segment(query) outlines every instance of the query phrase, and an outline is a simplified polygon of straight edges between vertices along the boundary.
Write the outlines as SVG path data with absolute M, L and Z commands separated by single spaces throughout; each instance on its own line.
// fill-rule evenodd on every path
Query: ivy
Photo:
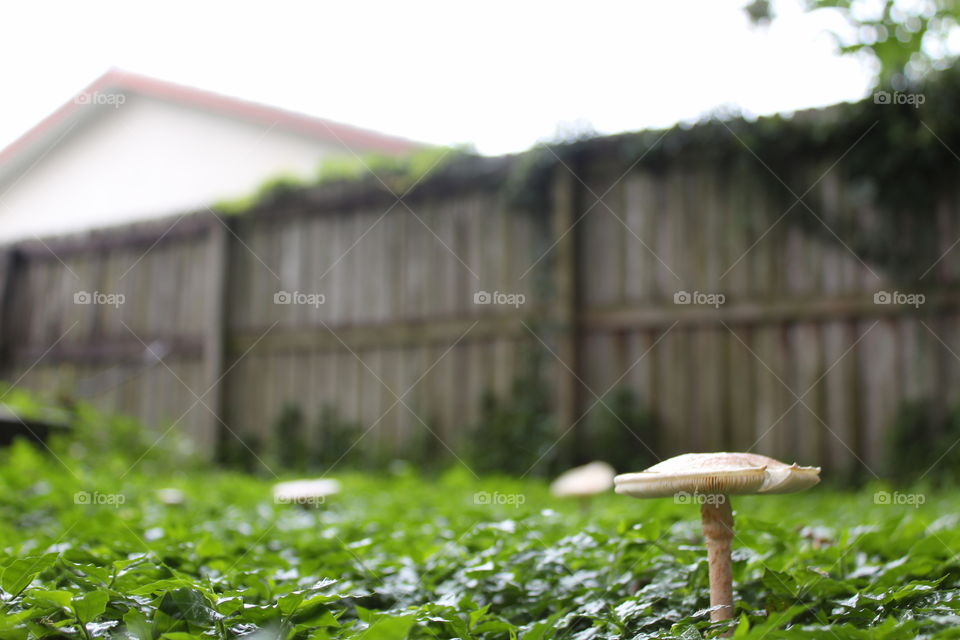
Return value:
M 535 149 L 519 160 L 504 189 L 511 207 L 521 211 L 548 211 L 552 176 L 563 168 L 574 170 L 599 162 L 612 162 L 615 172 L 634 168 L 659 173 L 679 164 L 707 166 L 724 176 L 727 168 L 746 161 L 766 183 L 768 192 L 781 195 L 783 205 L 764 208 L 771 224 L 824 172 L 840 175 L 848 197 L 826 226 L 821 221 L 828 206 L 813 189 L 785 220 L 831 242 L 841 241 L 855 251 L 860 258 L 900 280 L 917 279 L 940 252 L 936 223 L 938 200 L 950 191 L 960 169 L 960 122 L 956 117 L 956 105 L 960 103 L 960 67 L 953 67 L 901 92 L 886 86 L 860 102 L 844 103 L 823 109 L 749 120 L 742 117 L 718 116 L 690 126 L 678 125 L 667 131 L 644 131 Z

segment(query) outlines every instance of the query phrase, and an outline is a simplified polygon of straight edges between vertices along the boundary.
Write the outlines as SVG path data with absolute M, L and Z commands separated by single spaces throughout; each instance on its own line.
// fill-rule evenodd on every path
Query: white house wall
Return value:
M 324 155 L 349 153 L 338 144 L 322 142 L 263 125 L 257 125 L 146 97 L 129 95 L 120 107 L 103 106 L 95 121 L 79 125 L 29 169 L 0 181 L 0 242 L 119 224 L 192 210 L 228 197 L 243 195 L 278 173 L 293 173 L 306 177 L 313 175 Z

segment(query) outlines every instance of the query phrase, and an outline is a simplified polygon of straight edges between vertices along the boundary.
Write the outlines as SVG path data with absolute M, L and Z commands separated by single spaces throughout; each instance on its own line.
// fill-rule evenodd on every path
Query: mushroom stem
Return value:
M 732 618 L 733 610 L 731 555 L 734 522 L 729 497 L 723 494 L 711 496 L 717 500 L 709 500 L 701 505 L 702 523 L 708 554 L 710 589 L 710 607 L 718 607 L 711 611 L 711 621 L 720 621 Z
M 591 503 L 590 496 L 581 496 L 579 500 L 580 510 L 582 514 L 588 514 L 590 511 Z

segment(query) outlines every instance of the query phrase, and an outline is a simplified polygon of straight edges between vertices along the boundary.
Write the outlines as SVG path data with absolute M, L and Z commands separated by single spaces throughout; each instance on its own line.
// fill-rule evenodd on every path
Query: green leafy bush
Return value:
M 643 405 L 640 398 L 628 387 L 618 387 L 597 407 L 578 451 L 576 462 L 583 463 L 593 460 L 604 460 L 620 472 L 646 469 L 660 460 L 657 456 L 661 426 L 652 411 Z
M 274 457 L 280 467 L 286 470 L 301 472 L 307 469 L 309 455 L 307 437 L 303 413 L 299 405 L 295 403 L 285 403 L 272 431 L 274 442 Z
M 351 464 L 355 467 L 362 466 L 362 458 L 365 448 L 362 441 L 357 445 L 357 441 L 364 431 L 358 423 L 345 420 L 339 414 L 335 407 L 325 404 L 321 409 L 317 420 L 315 432 L 316 436 L 311 462 L 312 466 L 322 470 L 327 470 L 335 465 L 342 468 L 349 468 Z
M 0 389 L 4 404 L 11 410 L 25 419 L 53 420 L 61 426 L 50 433 L 44 446 L 52 455 L 69 462 L 70 466 L 79 468 L 88 467 L 125 471 L 133 461 L 149 470 L 160 468 L 186 468 L 197 467 L 203 464 L 201 452 L 196 451 L 175 427 L 165 426 L 153 429 L 146 428 L 134 418 L 120 414 L 104 413 L 88 402 L 80 402 L 73 399 L 55 399 L 17 389 Z
M 508 395 L 502 398 L 489 391 L 483 395 L 479 422 L 470 431 L 469 463 L 479 472 L 500 472 L 524 475 L 531 473 L 542 474 L 556 469 L 556 462 L 562 459 L 563 449 L 557 446 L 559 435 L 551 411 L 549 392 L 540 372 L 540 360 L 536 357 L 523 358 L 524 368 L 512 382 Z
M 960 407 L 947 408 L 944 404 L 929 400 L 918 400 L 903 404 L 899 409 L 889 430 L 888 457 L 887 465 L 891 476 L 902 482 L 914 482 L 920 480 L 937 483 L 957 484 L 960 479 Z

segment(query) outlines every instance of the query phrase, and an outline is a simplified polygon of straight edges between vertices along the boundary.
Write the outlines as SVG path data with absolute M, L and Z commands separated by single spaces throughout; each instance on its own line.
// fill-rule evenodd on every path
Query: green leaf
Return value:
M 85 624 L 94 620 L 99 616 L 104 613 L 109 597 L 106 591 L 99 590 L 86 593 L 81 596 L 73 598 L 72 605 L 75 613 L 78 619 L 81 623 Z
M 750 629 L 750 625 L 748 617 L 744 614 L 741 614 L 739 622 L 734 633 L 733 637 L 743 637 L 747 635 Z
M 300 593 L 295 593 L 280 597 L 277 601 L 278 607 L 282 614 L 289 616 L 300 606 L 304 599 L 304 594 Z
M 132 609 L 124 615 L 122 619 L 127 628 L 128 633 L 132 635 L 138 640 L 152 640 L 153 635 L 149 623 L 143 613 L 135 609 Z
M 30 556 L 14 560 L 5 566 L 0 574 L 0 585 L 6 593 L 13 595 L 20 593 L 31 583 L 36 576 L 53 565 L 58 554 L 46 554 L 41 556 Z
M 415 623 L 417 616 L 412 615 L 398 616 L 381 615 L 362 633 L 357 637 L 362 640 L 402 640 L 408 637 L 409 632 Z
M 173 618 L 183 620 L 192 624 L 204 624 L 222 619 L 224 617 L 211 607 L 203 593 L 194 589 L 182 588 L 163 594 L 158 609 Z
M 171 579 L 166 579 L 150 582 L 134 589 L 129 592 L 135 595 L 145 595 L 158 594 L 182 588 L 190 589 L 193 585 L 190 581 L 180 578 L 173 578 Z
M 61 590 L 33 590 L 30 594 L 30 598 L 37 601 L 47 603 L 66 611 L 70 611 L 72 607 L 73 593 Z

